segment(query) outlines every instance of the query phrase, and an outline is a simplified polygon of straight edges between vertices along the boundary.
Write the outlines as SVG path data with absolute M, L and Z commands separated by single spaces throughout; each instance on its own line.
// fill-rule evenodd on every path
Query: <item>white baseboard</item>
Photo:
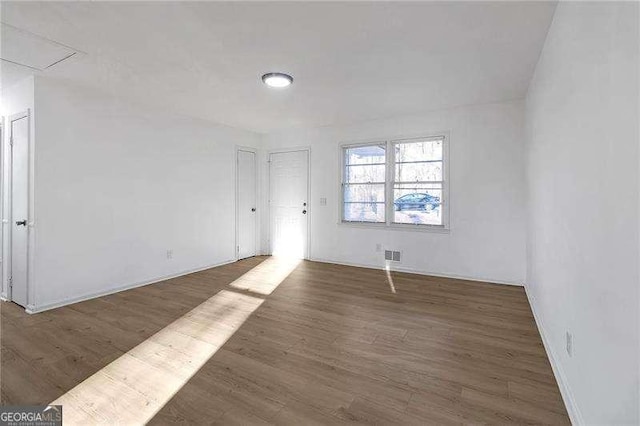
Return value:
M 403 272 L 421 275 L 464 280 L 482 282 L 496 284 L 509 285 L 522 287 L 524 284 L 515 282 L 479 277 L 472 277 L 453 274 L 445 274 L 434 272 L 403 267 L 398 265 L 390 265 L 390 271 Z M 323 263 L 328 263 L 373 269 L 384 270 L 384 266 L 341 261 L 319 258 L 310 258 L 307 260 Z
M 25 309 L 26 313 L 33 314 L 38 313 L 60 307 L 119 292 L 156 283 L 170 279 L 175 278 L 197 272 L 215 267 L 237 262 L 233 259 L 210 265 L 180 272 L 175 274 L 159 277 L 139 282 L 123 285 L 100 291 L 90 293 L 75 297 L 48 303 Z
M 552 367 L 553 372 L 559 387 L 563 400 L 571 421 L 573 425 L 579 426 L 586 425 L 576 402 L 561 364 L 556 360 L 558 359 L 547 336 L 547 332 L 543 322 L 542 318 L 536 310 L 536 300 L 525 284 L 525 291 L 536 323 L 548 358 Z

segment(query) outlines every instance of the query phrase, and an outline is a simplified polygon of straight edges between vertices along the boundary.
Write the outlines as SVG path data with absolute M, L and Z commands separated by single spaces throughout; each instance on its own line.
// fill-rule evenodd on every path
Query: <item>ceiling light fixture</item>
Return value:
M 288 86 L 293 83 L 293 78 L 287 74 L 276 72 L 271 73 L 267 73 L 262 76 L 262 80 L 267 86 L 275 88 L 283 88 Z

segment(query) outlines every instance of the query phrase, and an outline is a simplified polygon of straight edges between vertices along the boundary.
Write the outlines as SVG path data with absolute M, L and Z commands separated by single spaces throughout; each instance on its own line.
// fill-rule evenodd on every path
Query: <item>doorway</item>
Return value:
M 237 154 L 237 222 L 238 226 L 237 233 L 237 259 L 241 259 L 256 256 L 256 211 L 257 201 L 256 180 L 257 176 L 256 169 L 256 152 L 250 150 L 238 149 Z
M 309 150 L 296 150 L 292 151 L 271 153 L 269 159 L 269 181 L 270 229 L 271 255 L 299 258 L 308 258 L 308 219 L 309 215 L 308 190 Z
M 9 140 L 8 153 L 8 174 L 9 178 L 8 187 L 8 239 L 9 243 L 8 280 L 8 293 L 10 300 L 26 308 L 29 302 L 28 293 L 28 272 L 29 202 L 28 198 L 29 190 L 29 113 L 27 112 L 10 117 L 8 125 Z

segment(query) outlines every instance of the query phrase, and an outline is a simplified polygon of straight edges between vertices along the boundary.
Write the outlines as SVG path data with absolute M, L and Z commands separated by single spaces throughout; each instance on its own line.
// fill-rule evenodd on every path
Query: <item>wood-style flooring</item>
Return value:
M 0 388 L 2 405 L 46 404 L 73 396 L 82 399 L 91 383 L 102 377 L 122 381 L 128 392 L 110 396 L 132 411 L 128 417 L 117 417 L 121 423 L 184 424 L 330 424 L 351 422 L 375 424 L 570 424 L 523 289 L 517 287 L 399 273 L 306 261 L 276 279 L 264 265 L 275 258 L 257 257 L 30 316 L 14 303 L 1 303 L 1 351 Z M 131 364 L 121 364 L 151 345 L 181 353 L 159 359 L 183 374 L 169 372 L 161 390 L 150 378 L 143 361 L 136 375 Z M 196 351 L 181 338 L 189 334 L 207 349 Z M 113 418 L 96 412 L 95 422 L 110 422 Z M 146 409 L 135 410 L 138 399 L 150 407 Z M 201 357 L 199 362 L 189 362 L 188 356 Z M 64 407 L 63 413 L 70 413 L 73 407 Z M 115 375 L 118 365 L 126 367 Z M 217 335 L 218 326 L 226 335 Z M 185 333 L 185 323 L 193 328 Z

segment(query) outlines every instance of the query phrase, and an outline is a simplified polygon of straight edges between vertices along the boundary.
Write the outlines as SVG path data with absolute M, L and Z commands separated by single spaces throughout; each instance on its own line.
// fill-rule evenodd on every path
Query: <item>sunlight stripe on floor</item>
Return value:
M 271 257 L 246 273 L 222 290 L 85 380 L 50 404 L 63 406 L 63 423 L 72 425 L 103 424 L 146 424 L 224 344 L 246 320 L 265 301 L 264 296 L 269 294 L 293 271 L 300 261 L 296 259 Z M 258 297 L 238 292 L 233 289 L 259 293 Z

